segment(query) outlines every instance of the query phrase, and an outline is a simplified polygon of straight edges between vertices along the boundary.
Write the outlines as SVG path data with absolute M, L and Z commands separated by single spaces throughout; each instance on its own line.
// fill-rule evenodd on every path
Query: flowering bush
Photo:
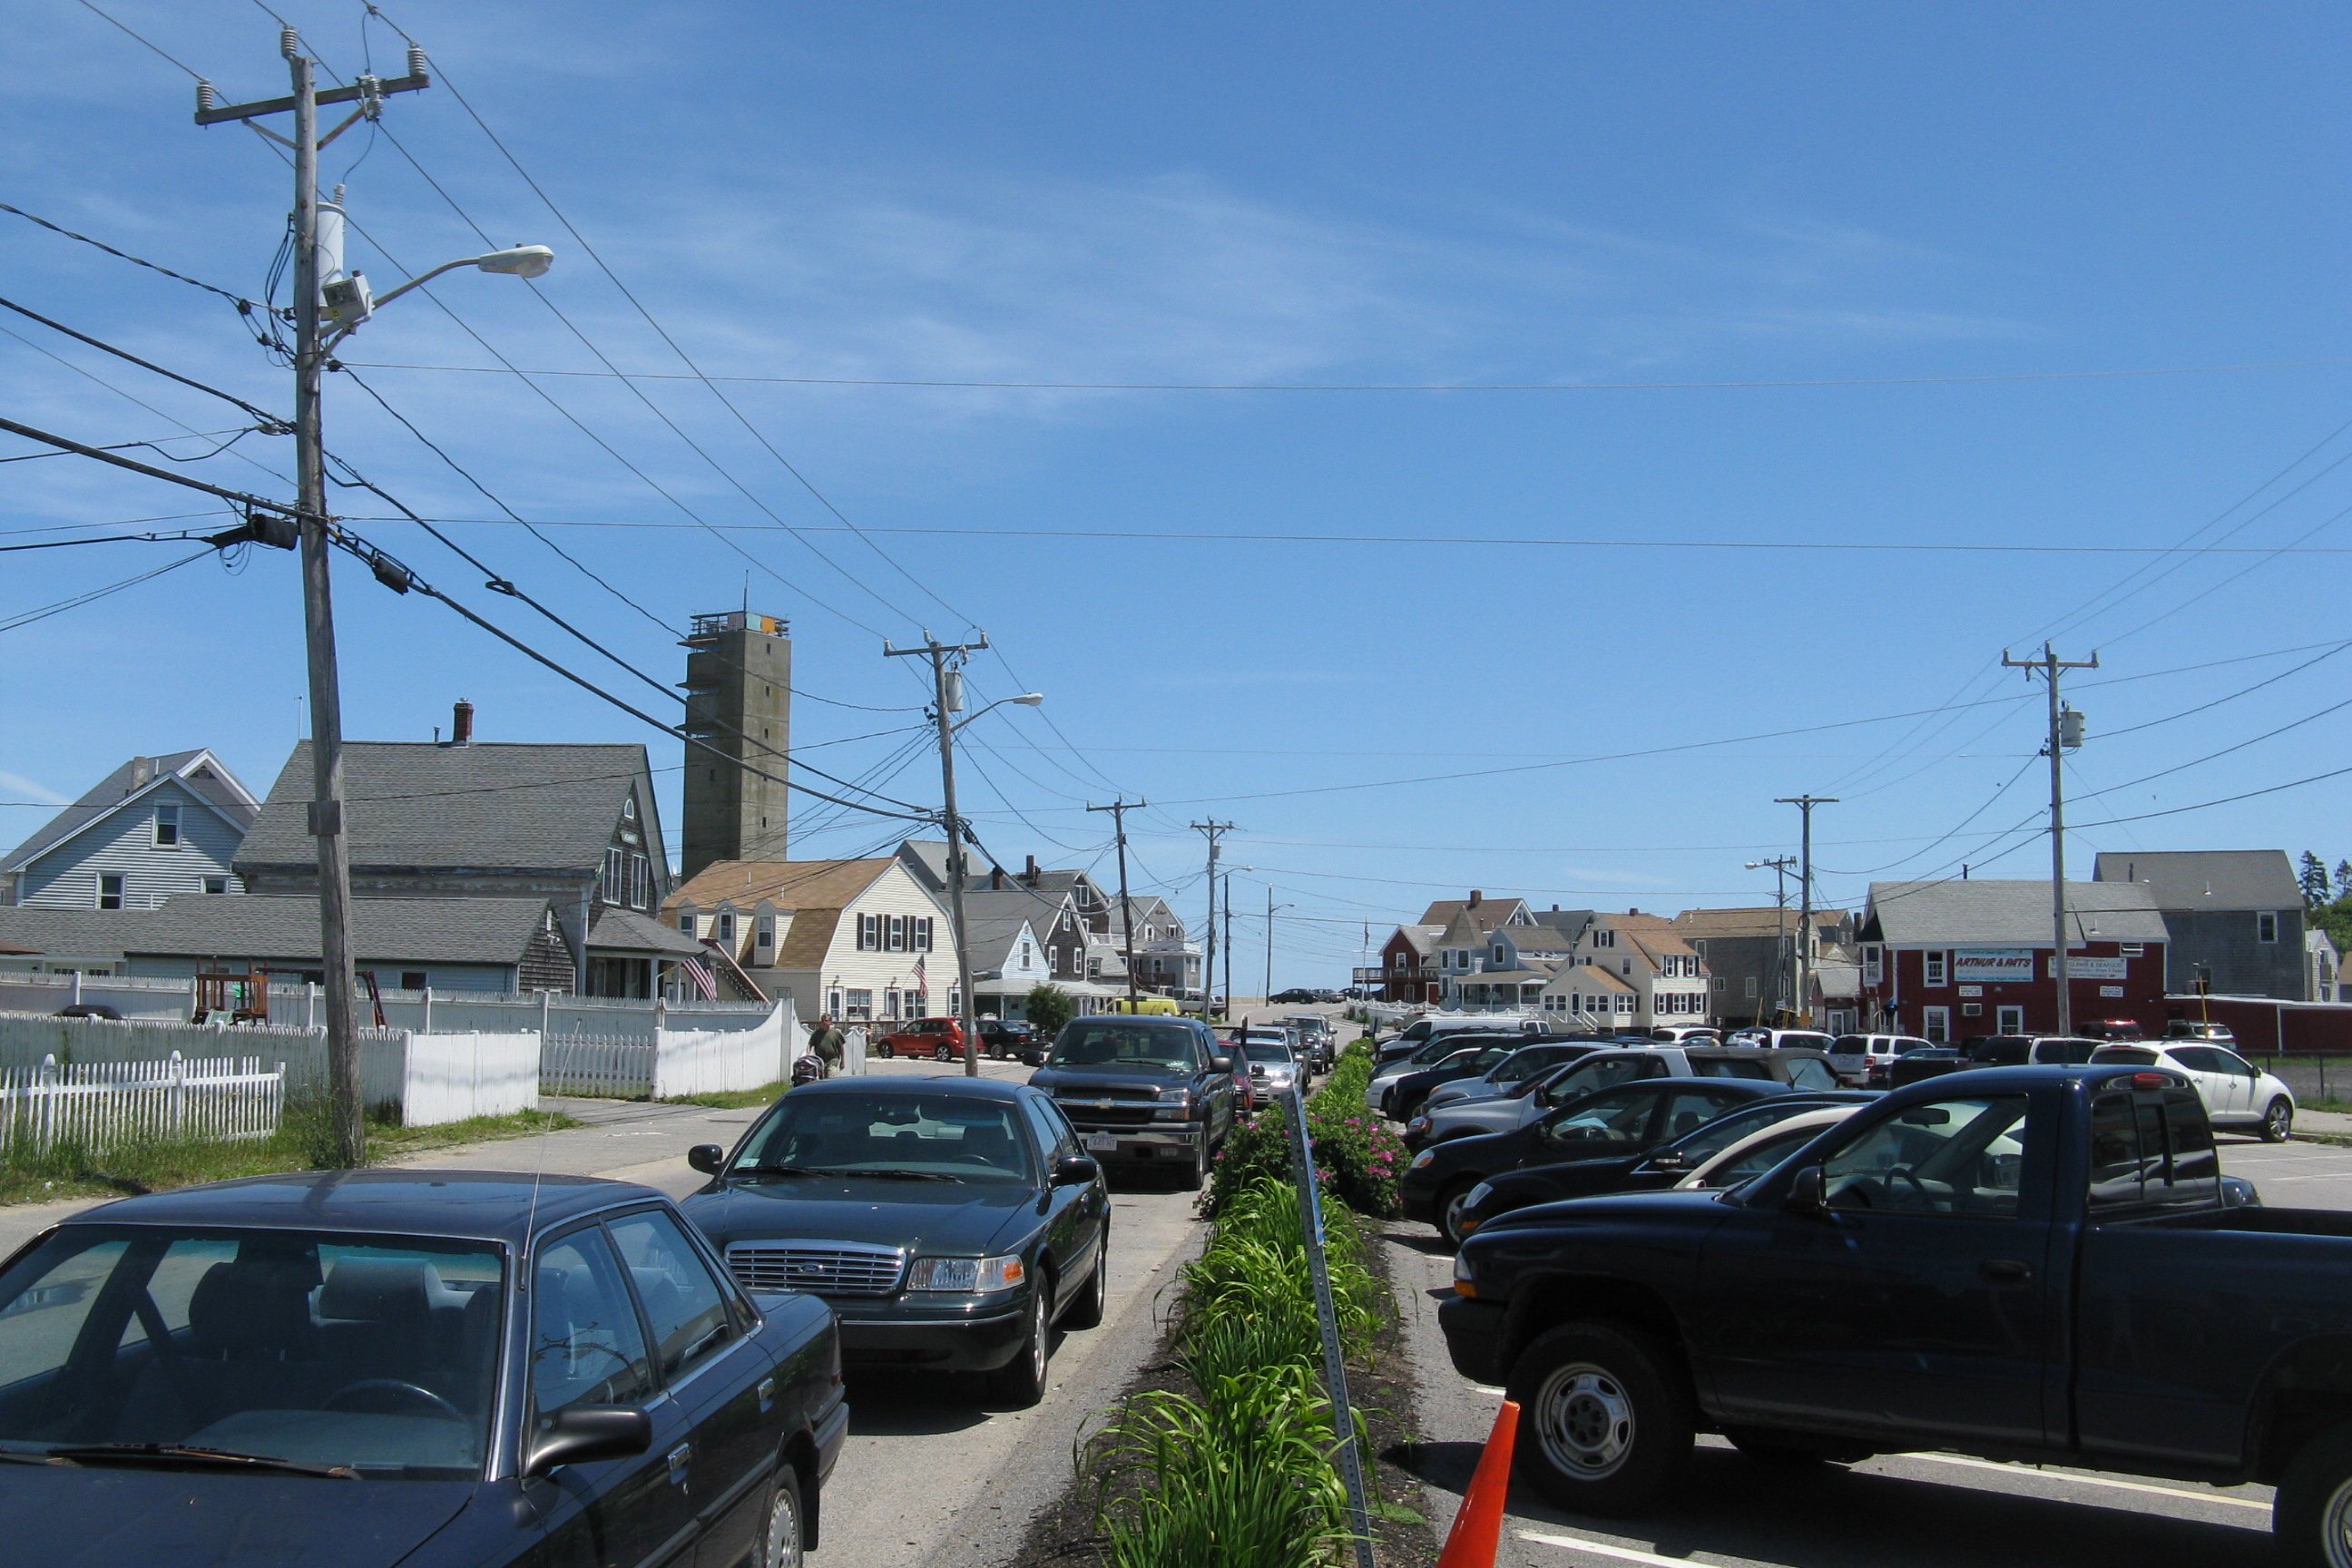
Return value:
M 1322 1087 L 1307 1100 L 1307 1119 L 1321 1186 L 1326 1196 L 1368 1216 L 1392 1217 L 1400 1212 L 1399 1182 L 1410 1157 L 1395 1132 L 1363 1104 L 1371 1068 L 1370 1052 L 1350 1047 Z M 1202 1213 L 1210 1217 L 1220 1215 L 1237 1194 L 1262 1179 L 1293 1180 L 1287 1109 L 1278 1105 L 1264 1109 L 1236 1130 L 1218 1156 L 1212 1182 L 1202 1201 Z

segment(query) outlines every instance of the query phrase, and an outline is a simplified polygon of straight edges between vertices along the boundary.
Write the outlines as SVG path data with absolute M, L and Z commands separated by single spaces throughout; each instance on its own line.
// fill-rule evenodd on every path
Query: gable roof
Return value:
M 1397 926 L 1388 942 L 1382 944 L 1383 950 L 1401 935 L 1417 956 L 1427 957 L 1433 950 L 1444 931 L 1444 927 L 1419 923 L 1407 923 Z
M 128 943 L 137 939 L 159 915 L 157 909 L 102 910 L 0 905 L 0 942 L 27 953 L 87 963 L 119 963 Z
M 1475 904 L 1469 900 L 1441 900 L 1431 902 L 1418 923 L 1444 928 L 1450 925 L 1456 917 L 1466 913 L 1476 929 L 1483 932 L 1526 911 L 1525 900 L 1517 898 L 1486 898 L 1482 895 Z
M 704 944 L 678 930 L 636 911 L 610 905 L 601 905 L 591 919 L 586 944 L 590 952 L 614 952 L 643 955 L 662 955 L 673 958 L 701 955 Z
M 1677 954 L 1696 956 L 1696 952 L 1675 930 L 1674 921 L 1662 916 L 1634 912 L 1620 915 L 1601 915 L 1596 918 L 1601 924 L 1626 936 L 1654 963 L 1664 955 Z
M 716 861 L 674 889 L 662 906 L 666 913 L 689 904 L 705 910 L 725 903 L 745 910 L 764 900 L 783 910 L 841 909 L 866 891 L 899 860 L 891 857 L 852 859 Z
M 1759 907 L 1685 910 L 1674 917 L 1672 924 L 1685 939 L 1771 938 L 1783 935 L 1793 936 L 1801 925 L 1801 910 L 1796 908 Z M 1839 926 L 1852 917 L 1843 910 L 1816 910 L 1812 912 L 1816 928 Z
M 2132 882 L 2152 887 L 2158 909 L 2185 911 L 2206 910 L 2284 910 L 2300 907 L 2304 901 L 2300 886 L 2285 851 L 2273 849 L 2152 852 L 2130 851 L 2098 853 L 2093 873 L 2098 883 Z
M 1638 989 L 1629 981 L 1595 963 L 1565 963 L 1559 967 L 1546 989 L 1551 993 L 1573 989 L 1601 989 L 1613 993 L 1638 993 Z
M 351 904 L 354 960 L 361 965 L 398 962 L 516 964 L 545 925 L 550 903 L 543 898 L 355 898 Z M 126 954 L 246 960 L 317 960 L 320 944 L 319 900 L 311 896 L 229 896 L 182 893 L 169 897 L 152 920 L 123 942 Z
M 250 830 L 258 813 L 258 802 L 209 749 L 199 748 L 182 752 L 128 759 L 39 828 L 0 862 L 0 871 L 12 871 L 84 830 L 130 800 L 151 792 L 171 778 L 243 833 Z
M 2053 940 L 2050 883 L 2044 879 L 1974 879 L 1873 883 L 1864 917 L 1867 938 L 1895 945 L 1989 945 L 2050 948 Z M 2145 883 L 2095 882 L 2065 883 L 2065 899 L 2070 916 L 2070 942 L 2167 942 L 2169 937 L 2149 887 Z
M 355 742 L 345 745 L 345 822 L 352 869 L 530 870 L 593 876 L 600 866 L 631 788 L 635 787 L 646 851 L 666 876 L 667 866 L 656 819 L 645 747 L 635 744 Z M 236 860 L 236 869 L 316 870 L 316 844 L 308 832 L 307 808 L 312 787 L 310 742 L 299 742 L 276 782 Z
M 1000 890 L 967 890 L 964 895 L 966 939 L 975 977 L 987 969 L 1001 968 L 1024 928 L 1036 939 L 1039 916 L 1059 906 L 1041 907 L 1026 889 L 1009 888 Z
M 1548 910 L 1533 911 L 1531 917 L 1534 923 L 1548 927 L 1567 936 L 1572 940 L 1578 938 L 1591 924 L 1595 917 L 1595 911 L 1590 909 L 1575 910 L 1560 910 L 1556 907 Z
M 1547 922 L 1528 924 L 1508 924 L 1497 927 L 1487 933 L 1490 939 L 1506 941 L 1517 951 L 1523 954 L 1568 953 L 1573 951 L 1577 939 L 1576 934 Z

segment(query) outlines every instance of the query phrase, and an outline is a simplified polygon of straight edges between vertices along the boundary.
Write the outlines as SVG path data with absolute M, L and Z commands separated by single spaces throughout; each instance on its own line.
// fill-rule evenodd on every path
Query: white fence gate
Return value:
M 658 1047 L 653 1039 L 609 1037 L 572 1034 L 550 1034 L 541 1037 L 539 1088 L 540 1094 L 633 1098 L 650 1097 L 654 1089 Z
M 39 1150 L 65 1143 L 97 1148 L 162 1139 L 249 1140 L 268 1137 L 277 1130 L 283 1107 L 285 1068 L 264 1071 L 260 1058 L 189 1059 L 175 1051 L 164 1060 L 58 1064 L 52 1055 L 37 1068 L 0 1070 L 0 1147 Z

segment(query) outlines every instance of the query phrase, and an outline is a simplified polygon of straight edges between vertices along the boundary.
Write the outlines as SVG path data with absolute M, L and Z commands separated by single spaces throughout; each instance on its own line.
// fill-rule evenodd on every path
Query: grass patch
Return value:
M 239 1142 L 174 1140 L 137 1141 L 94 1150 L 69 1143 L 34 1152 L 14 1149 L 0 1154 L 0 1204 L 130 1195 L 233 1178 L 332 1168 L 331 1125 L 323 1107 L 289 1107 L 276 1133 L 266 1139 Z M 562 1113 L 528 1110 L 503 1116 L 477 1117 L 444 1125 L 411 1128 L 370 1117 L 367 1131 L 369 1163 L 378 1165 L 398 1157 L 493 1140 L 528 1136 L 583 1125 Z
M 2315 1131 L 2297 1127 L 2294 1134 L 2294 1141 L 2343 1148 L 2352 1148 L 2352 1133 L 2331 1131 Z
M 780 1080 L 756 1089 L 711 1092 L 666 1098 L 661 1103 L 691 1105 L 719 1109 L 735 1109 L 751 1107 L 764 1107 L 774 1102 L 793 1087 L 789 1080 Z

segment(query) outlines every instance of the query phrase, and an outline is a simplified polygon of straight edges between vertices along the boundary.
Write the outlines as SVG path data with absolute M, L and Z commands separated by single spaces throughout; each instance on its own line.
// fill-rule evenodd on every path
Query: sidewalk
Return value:
M 2294 1126 L 2297 1133 L 2311 1132 L 2352 1135 L 2352 1114 L 2328 1112 L 2298 1109 L 2295 1114 Z

